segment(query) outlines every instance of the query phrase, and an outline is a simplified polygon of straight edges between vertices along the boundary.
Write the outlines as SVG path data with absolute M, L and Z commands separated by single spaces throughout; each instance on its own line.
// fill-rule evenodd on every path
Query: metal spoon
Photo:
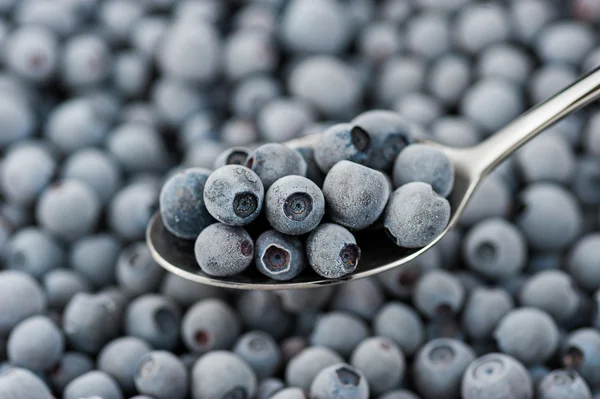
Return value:
M 452 214 L 449 224 L 443 232 L 426 247 L 416 250 L 407 250 L 396 247 L 382 231 L 369 231 L 363 234 L 357 233 L 357 241 L 363 253 L 356 272 L 339 279 L 324 279 L 309 269 L 293 280 L 284 282 L 272 280 L 251 268 L 242 274 L 225 278 L 212 277 L 202 272 L 195 259 L 193 248 L 193 241 L 184 241 L 173 236 L 165 228 L 158 213 L 153 216 L 149 223 L 146 234 L 146 239 L 152 255 L 156 262 L 169 271 L 187 279 L 206 284 L 237 289 L 259 289 L 263 290 L 278 289 L 305 288 L 335 284 L 371 276 L 403 265 L 421 255 L 433 246 L 455 225 L 481 180 L 517 149 L 554 123 L 600 97 L 600 68 L 593 71 L 550 99 L 533 108 L 484 141 L 470 148 L 454 148 L 442 146 L 436 143 L 427 142 L 443 150 L 455 165 L 455 184 L 450 199 Z M 318 140 L 318 135 L 310 135 L 285 143 L 292 147 L 315 145 Z

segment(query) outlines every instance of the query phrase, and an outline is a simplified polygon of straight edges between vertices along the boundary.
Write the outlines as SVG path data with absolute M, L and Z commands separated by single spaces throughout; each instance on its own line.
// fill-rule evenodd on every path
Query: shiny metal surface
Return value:
M 406 250 L 395 246 L 385 235 L 382 230 L 370 230 L 356 233 L 357 241 L 362 250 L 363 255 L 355 272 L 340 279 L 324 279 L 309 269 L 292 281 L 280 282 L 267 278 L 250 267 L 248 271 L 240 275 L 224 278 L 216 278 L 208 276 L 201 271 L 195 260 L 192 241 L 187 242 L 172 236 L 165 228 L 158 213 L 153 216 L 147 228 L 146 239 L 153 257 L 163 268 L 182 277 L 201 283 L 236 289 L 281 289 L 304 288 L 335 284 L 371 276 L 402 265 L 414 259 L 435 245 L 457 222 L 465 207 L 481 180 L 505 159 L 520 147 L 552 124 L 600 97 L 600 68 L 579 79 L 579 80 L 547 101 L 533 108 L 495 134 L 476 146 L 462 149 L 446 147 L 431 143 L 444 151 L 455 165 L 456 175 L 455 185 L 449 199 L 452 206 L 452 215 L 448 226 L 436 239 L 427 246 L 418 250 Z M 286 143 L 292 147 L 314 145 L 319 136 L 311 135 Z

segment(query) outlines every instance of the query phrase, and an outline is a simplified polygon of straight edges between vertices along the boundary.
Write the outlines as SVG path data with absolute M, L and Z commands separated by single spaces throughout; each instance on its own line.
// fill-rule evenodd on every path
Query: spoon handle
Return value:
M 549 99 L 537 105 L 487 139 L 475 146 L 467 150 L 469 154 L 469 168 L 475 173 L 481 176 L 485 176 L 520 147 L 535 137 L 544 130 L 561 119 L 574 112 L 600 97 L 600 67 L 579 79 L 571 85 Z

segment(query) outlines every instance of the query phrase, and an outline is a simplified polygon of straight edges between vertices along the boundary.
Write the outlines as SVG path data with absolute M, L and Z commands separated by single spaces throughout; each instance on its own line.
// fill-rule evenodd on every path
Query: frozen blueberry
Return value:
M 3 94 L 0 99 L 0 120 L 2 123 L 2 134 L 0 138 L 0 147 L 4 148 L 12 143 L 29 137 L 33 134 L 36 122 L 36 117 L 31 107 L 25 99 L 14 96 L 7 95 L 9 91 L 2 89 Z
M 332 221 L 343 226 L 353 230 L 361 230 L 371 225 L 380 217 L 384 210 L 390 195 L 390 185 L 386 176 L 381 172 L 353 162 L 343 160 L 334 165 L 328 172 L 323 185 L 323 192 L 327 210 L 327 214 Z
M 487 4 L 472 4 L 462 8 L 456 18 L 454 32 L 454 39 L 458 47 L 466 52 L 475 54 L 479 52 L 492 44 L 504 41 L 510 36 L 510 22 L 505 8 L 501 4 L 491 3 Z
M 182 399 L 186 397 L 189 390 L 189 378 L 188 371 L 183 363 L 172 353 L 165 351 L 152 351 L 143 356 L 135 369 L 135 385 L 138 391 L 143 394 L 150 395 L 156 399 Z
M 74 295 L 80 292 L 91 292 L 91 287 L 89 283 L 82 275 L 75 271 L 67 269 L 57 269 L 49 272 L 43 277 L 43 284 L 49 307 L 57 310 L 62 311 Z
M 524 2 L 516 2 L 511 4 L 510 14 L 513 25 L 514 33 L 517 39 L 526 44 L 533 44 L 533 41 L 538 38 L 538 33 L 554 19 L 557 17 L 557 10 L 549 3 L 543 0 L 529 0 Z
M 279 379 L 275 378 L 265 378 L 259 382 L 256 395 L 256 399 L 269 399 L 273 397 L 276 393 L 286 388 L 284 382 Z
M 336 291 L 331 301 L 331 308 L 334 310 L 348 312 L 365 319 L 370 320 L 374 318 L 378 311 L 384 305 L 384 294 L 382 288 L 375 279 L 369 278 L 351 281 L 340 286 Z
M 417 395 L 407 390 L 401 389 L 397 390 L 395 390 L 389 391 L 383 395 L 378 398 L 380 399 L 420 399 Z
M 306 398 L 304 391 L 299 388 L 295 388 L 291 387 L 293 388 L 288 388 L 282 389 L 276 392 L 269 398 L 273 399 L 302 399 Z
M 419 279 L 413 293 L 413 301 L 418 310 L 425 316 L 429 318 L 433 318 L 438 315 L 447 313 L 456 314 L 461 310 L 464 300 L 465 295 L 463 287 L 458 279 L 448 272 L 443 270 L 432 270 Z
M 555 23 L 549 25 L 539 33 L 536 42 L 536 49 L 538 54 L 543 61 L 550 63 L 570 63 L 575 65 L 579 65 L 594 46 L 595 40 L 593 31 L 589 25 L 578 21 L 569 20 Z
M 435 192 L 446 198 L 451 192 L 454 181 L 454 168 L 451 162 L 443 152 L 431 146 L 423 144 L 413 144 L 402 150 L 396 160 L 394 166 L 394 183 L 397 188 L 410 182 L 420 181 L 430 184 Z
M 536 308 L 526 307 L 510 310 L 499 322 L 493 333 L 493 336 L 500 350 L 516 358 L 524 364 L 541 364 L 548 360 L 555 352 L 559 343 L 559 338 L 558 327 L 552 318 L 545 312 Z
M 5 398 L 23 398 L 50 399 L 54 398 L 44 381 L 37 376 L 32 372 L 23 368 L 17 367 L 10 367 L 0 372 L 0 397 Z
M 355 316 L 341 312 L 330 312 L 319 317 L 314 327 L 311 338 L 312 345 L 323 346 L 329 347 L 344 357 L 348 357 L 352 352 L 369 334 L 369 330 L 365 322 Z
M 156 349 L 173 349 L 178 343 L 181 316 L 180 311 L 177 305 L 167 298 L 156 294 L 145 294 L 134 299 L 128 306 L 125 313 L 124 322 L 124 333 L 144 340 Z
M 218 169 L 211 173 L 204 185 L 204 204 L 209 213 L 216 219 L 226 224 L 233 226 L 239 226 L 247 224 L 253 221 L 258 217 L 263 205 L 264 190 L 263 183 L 257 174 L 251 170 L 243 166 L 237 165 L 227 165 Z
M 424 339 L 424 331 L 423 322 L 413 308 L 400 302 L 389 302 L 380 309 L 373 321 L 373 330 L 375 335 L 387 337 L 394 341 L 406 356 L 412 356 L 422 344 Z M 400 330 L 396 327 L 400 325 L 404 326 Z
M 419 126 L 429 128 L 431 124 L 441 117 L 445 112 L 443 105 L 437 98 L 425 93 L 419 92 L 412 93 L 408 93 L 397 99 L 393 105 L 393 109 L 406 117 L 408 121 Z
M 351 124 L 335 124 L 324 131 L 320 137 L 320 139 L 315 148 L 315 160 L 322 172 L 328 173 L 333 166 L 339 162 L 345 160 L 360 164 L 365 164 L 369 163 L 372 153 L 372 142 L 371 135 L 364 129 L 360 126 Z
M 510 311 L 514 308 L 514 302 L 510 295 L 505 291 L 500 288 L 494 288 L 480 287 L 474 289 L 469 296 L 464 306 L 462 317 L 462 323 L 465 333 L 471 338 L 475 340 L 479 340 L 488 338 L 500 320 Z
M 150 91 L 150 97 L 152 105 L 162 122 L 169 126 L 175 128 L 183 125 L 187 119 L 193 116 L 203 109 L 207 107 L 207 99 L 204 93 L 185 83 L 185 82 L 169 76 L 164 76 L 154 82 Z M 201 165 L 192 165 L 196 167 Z
M 311 385 L 310 392 L 310 396 L 315 398 L 332 399 L 336 398 L 359 399 L 367 399 L 369 396 L 369 388 L 367 380 L 361 371 L 345 363 L 340 363 L 325 368 L 318 373 Z
M 69 256 L 69 264 L 73 269 L 77 271 L 96 287 L 101 287 L 109 285 L 115 281 L 116 263 L 121 250 L 121 245 L 115 237 L 109 234 L 99 234 L 84 237 L 73 243 Z
M 600 160 L 594 156 L 582 156 L 577 159 L 573 178 L 570 183 L 572 191 L 583 205 L 600 205 L 600 186 L 595 183 L 600 181 Z
M 395 101 L 405 94 L 421 90 L 427 80 L 426 72 L 427 68 L 424 60 L 417 56 L 397 55 L 388 59 L 382 66 L 377 78 L 374 83 L 375 87 L 375 91 L 374 95 L 377 101 L 377 105 L 387 107 L 391 106 Z
M 597 360 L 600 355 L 600 334 L 595 328 L 583 328 L 574 331 L 567 336 L 562 346 L 562 362 L 564 366 L 577 372 L 587 383 L 590 388 L 594 390 L 600 387 L 600 365 Z
M 169 179 L 163 186 L 160 193 L 160 207 L 161 217 L 166 228 L 172 233 L 178 237 L 189 240 L 196 239 L 199 233 L 206 227 L 214 222 L 204 203 L 204 188 L 211 172 L 207 169 L 199 168 L 189 168 L 178 173 Z
M 58 241 L 45 231 L 34 227 L 26 227 L 15 232 L 6 243 L 2 252 L 4 264 L 4 268 L 19 270 L 27 273 L 36 278 L 41 278 L 47 273 L 64 265 L 65 259 L 65 255 L 64 250 Z
M 223 166 L 228 165 L 244 165 L 247 158 L 250 152 L 250 150 L 244 147 L 232 147 L 220 153 L 213 165 L 213 169 L 217 169 Z
M 231 109 L 233 114 L 241 118 L 251 118 L 257 116 L 266 104 L 273 100 L 281 95 L 281 90 L 280 82 L 269 75 L 261 75 L 249 77 L 237 84 L 233 91 L 229 100 Z M 303 111 L 294 115 L 306 115 Z M 288 130 L 286 127 L 285 131 L 292 131 Z
M 89 33 L 69 37 L 65 43 L 62 54 L 61 64 L 62 68 L 61 72 L 63 81 L 66 86 L 76 88 L 89 87 L 102 83 L 109 75 L 112 64 L 110 48 L 102 36 Z
M 575 155 L 565 139 L 557 135 L 544 135 L 535 139 L 516 154 L 516 164 L 522 176 L 527 183 L 531 183 L 541 181 L 548 181 L 562 183 L 566 183 L 571 180 L 575 171 Z
M 234 347 L 233 352 L 246 361 L 254 371 L 258 379 L 261 380 L 274 375 L 281 361 L 281 354 L 278 346 L 276 342 L 272 337 L 265 333 L 260 331 L 250 331 L 240 337 Z
M 463 399 L 483 399 L 493 397 L 502 397 L 518 399 L 529 399 L 533 398 L 533 390 L 531 378 L 524 366 L 511 356 L 498 353 L 490 353 L 475 360 L 467 367 L 462 379 L 461 394 Z
M 339 363 L 343 361 L 340 355 L 328 348 L 319 346 L 313 346 L 305 349 L 290 360 L 287 364 L 285 372 L 285 380 L 288 386 L 293 387 L 298 387 L 308 394 L 312 382 L 318 373 L 323 369 L 329 366 Z
M 593 291 L 600 288 L 600 274 L 598 266 L 600 247 L 600 234 L 596 233 L 592 233 L 583 237 L 577 241 L 567 256 L 566 264 L 567 270 L 572 278 L 583 288 L 588 291 Z
M 221 129 L 220 140 L 225 144 L 232 146 L 241 146 L 254 145 L 258 140 L 259 134 L 255 121 L 235 118 L 231 118 L 222 123 Z
M 267 73 L 273 73 L 278 64 L 278 49 L 274 42 L 274 38 L 268 32 L 252 29 L 240 29 L 232 32 L 225 41 L 223 47 L 223 69 L 227 78 L 232 81 L 243 79 L 254 74 Z
M 363 373 L 368 383 L 370 389 L 370 393 L 374 395 L 379 395 L 388 391 L 398 386 L 404 377 L 405 365 L 404 355 L 393 341 L 388 338 L 382 337 L 371 337 L 360 343 L 353 352 L 350 359 L 350 364 Z
M 255 245 L 255 262 L 259 271 L 265 275 L 274 279 L 283 281 L 292 279 L 302 272 L 306 263 L 306 257 L 303 245 L 299 238 L 283 234 L 275 230 L 268 230 L 261 234 L 257 239 Z
M 135 392 L 134 375 L 138 364 L 143 357 L 153 350 L 144 340 L 134 337 L 121 337 L 112 341 L 105 345 L 98 355 L 97 361 L 99 370 L 104 372 L 114 378 L 124 392 L 129 393 Z
M 323 194 L 317 185 L 305 177 L 292 175 L 283 177 L 277 180 L 270 186 L 265 195 L 265 211 L 266 217 L 272 227 L 279 232 L 290 235 L 299 235 L 307 233 L 315 229 L 320 223 L 325 211 L 325 199 Z
M 257 174 L 262 182 L 266 190 L 277 180 L 284 176 L 293 175 L 306 176 L 307 165 L 303 158 L 298 152 L 278 143 L 270 143 L 259 146 L 251 152 L 246 161 L 245 165 Z
M 562 398 L 585 399 L 591 398 L 592 396 L 591 392 L 585 381 L 574 370 L 556 370 L 551 372 L 544 378 L 540 382 L 537 389 L 538 391 L 538 397 L 541 399 L 555 399 Z
M 65 387 L 74 379 L 94 369 L 94 363 L 91 358 L 84 354 L 77 352 L 66 352 L 58 362 L 51 370 L 50 379 L 52 386 L 57 392 L 62 393 Z
M 138 240 L 143 239 L 146 229 L 148 223 L 158 206 L 158 193 L 160 188 L 153 182 L 141 180 L 135 181 L 119 190 L 112 199 L 108 207 L 107 214 L 108 223 L 111 230 L 127 240 Z
M 120 287 L 133 296 L 156 290 L 160 284 L 165 271 L 153 260 L 147 245 L 143 242 L 136 242 L 123 249 L 117 261 L 116 270 L 116 279 Z
M 7 342 L 7 352 L 10 362 L 15 365 L 36 371 L 46 371 L 53 367 L 61 358 L 64 350 L 65 344 L 64 336 L 57 325 L 52 320 L 45 316 L 33 316 L 22 321 L 12 330 Z
M 428 59 L 433 59 L 447 52 L 450 46 L 450 24 L 448 19 L 445 14 L 435 11 L 427 11 L 410 19 L 406 29 L 406 35 L 407 47 L 412 52 L 420 55 Z
M 97 195 L 86 183 L 71 179 L 57 182 L 47 188 L 41 195 L 36 208 L 36 217 L 41 226 L 57 236 L 66 240 L 74 240 L 79 237 L 90 233 L 94 230 L 100 216 L 101 205 Z
M 460 393 L 461 379 L 465 370 L 476 357 L 475 352 L 469 346 L 462 342 L 457 340 L 444 338 L 440 338 L 431 341 L 424 345 L 417 354 L 413 363 L 413 368 L 414 382 L 418 393 L 425 399 L 429 399 L 442 397 L 453 398 L 460 398 Z
M 72 380 L 65 388 L 63 396 L 64 399 L 76 399 L 99 396 L 104 399 L 123 399 L 123 395 L 116 381 L 107 374 L 101 371 L 95 370 L 86 373 Z
M 463 243 L 463 252 L 466 263 L 472 270 L 491 280 L 499 280 L 511 277 L 519 273 L 525 266 L 527 259 L 527 245 L 525 239 L 519 230 L 508 221 L 498 218 L 491 218 L 483 221 L 474 226 L 465 236 Z
M 213 350 L 228 349 L 232 347 L 241 330 L 241 325 L 239 317 L 233 309 L 227 304 L 221 300 L 210 298 L 198 302 L 188 309 L 183 318 L 181 325 L 181 333 L 183 342 L 189 350 L 198 353 L 205 353 Z
M 358 265 L 361 254 L 360 250 L 353 235 L 343 227 L 332 223 L 324 223 L 313 230 L 306 241 L 306 251 L 308 262 L 315 272 L 326 278 L 340 278 L 354 271 Z
M 226 296 L 227 291 L 219 287 L 208 285 L 199 285 L 195 282 L 184 278 L 172 273 L 167 273 L 163 278 L 161 283 L 160 290 L 161 293 L 175 301 L 184 308 L 188 308 L 200 300 L 211 298 L 222 298 Z
M 3 44 L 3 57 L 6 64 L 13 72 L 22 77 L 35 83 L 44 82 L 50 79 L 54 74 L 57 68 L 59 59 L 59 44 L 58 39 L 53 32 L 39 25 L 26 25 L 22 26 L 18 26 L 8 36 Z
M 263 291 L 246 291 L 239 296 L 236 302 L 236 308 L 241 319 L 246 329 L 260 330 L 268 333 L 276 339 L 282 339 L 289 333 L 295 322 L 295 318 L 284 307 L 275 292 Z
M 47 301 L 43 291 L 39 284 L 29 275 L 19 271 L 0 271 L 0 336 L 7 336 L 16 325 L 23 320 L 31 316 L 41 313 L 46 307 Z
M 429 184 L 421 182 L 410 182 L 395 190 L 390 199 L 385 215 L 384 225 L 387 233 L 398 246 L 409 248 L 419 248 L 427 245 L 439 235 L 446 227 L 450 218 L 450 204 L 446 199 L 437 194 Z
M 257 378 L 250 366 L 238 356 L 228 351 L 214 351 L 202 356 L 194 365 L 191 375 L 191 391 L 193 399 L 216 398 L 222 398 L 226 397 L 237 398 L 251 398 L 255 396 L 257 385 Z
M 165 170 L 168 166 L 168 153 L 160 135 L 155 128 L 147 124 L 129 122 L 117 126 L 110 132 L 107 141 L 107 149 L 121 164 L 126 172 L 160 172 Z
M 194 249 L 197 263 L 204 272 L 212 276 L 228 276 L 239 273 L 246 269 L 253 260 L 254 252 L 254 243 L 247 231 L 240 227 L 233 227 L 220 223 L 215 223 L 205 228 L 200 234 L 195 242 Z M 251 200 L 244 200 L 240 200 L 240 206 L 246 201 L 250 204 Z M 247 196 L 254 195 L 246 193 Z
M 404 41 L 401 37 L 398 31 L 398 27 L 394 24 L 386 21 L 372 21 L 369 25 L 365 26 L 356 39 L 356 43 L 359 53 L 370 62 L 376 65 L 383 63 L 392 56 L 399 53 L 404 45 Z
M 476 189 L 466 207 L 463 214 L 459 220 L 460 225 L 467 226 L 471 226 L 486 219 L 496 217 L 508 217 L 511 208 L 512 196 L 509 186 L 501 176 L 496 174 L 492 174 L 482 181 Z
M 549 64 L 547 65 L 543 65 L 534 72 L 530 78 L 529 93 L 533 103 L 538 103 L 546 100 L 571 84 L 577 77 L 577 71 L 573 67 L 562 64 Z

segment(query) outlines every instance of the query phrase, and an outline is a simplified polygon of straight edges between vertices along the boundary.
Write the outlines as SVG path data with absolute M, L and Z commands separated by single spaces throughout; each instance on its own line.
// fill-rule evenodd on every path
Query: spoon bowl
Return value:
M 426 246 L 415 250 L 410 250 L 398 247 L 387 237 L 382 229 L 369 229 L 355 233 L 358 244 L 361 248 L 362 255 L 357 268 L 353 273 L 338 279 L 325 279 L 309 269 L 290 281 L 276 281 L 261 274 L 255 268 L 251 267 L 241 274 L 227 277 L 215 277 L 205 274 L 197 264 L 194 253 L 194 241 L 186 241 L 172 235 L 165 227 L 158 212 L 151 218 L 146 233 L 146 240 L 155 261 L 165 269 L 184 278 L 200 283 L 229 288 L 271 290 L 306 288 L 337 284 L 370 276 L 404 265 L 420 256 L 440 241 L 449 230 L 455 226 L 481 180 L 510 155 L 549 126 L 586 105 L 600 96 L 600 69 L 596 69 L 553 97 L 531 109 L 501 130 L 476 146 L 468 148 L 454 148 L 427 141 L 424 142 L 443 150 L 455 167 L 455 183 L 449 199 L 452 211 L 449 223 L 442 233 Z M 309 135 L 286 143 L 289 147 L 314 146 L 319 139 L 319 135 Z

